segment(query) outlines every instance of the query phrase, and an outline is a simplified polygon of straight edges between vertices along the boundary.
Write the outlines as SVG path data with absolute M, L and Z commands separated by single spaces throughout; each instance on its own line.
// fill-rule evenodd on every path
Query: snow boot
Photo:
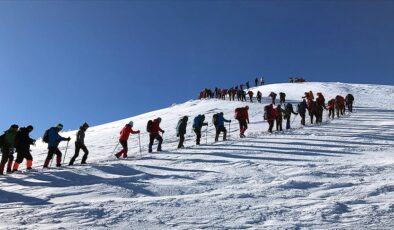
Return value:
M 61 167 L 61 160 L 62 160 L 61 156 L 62 155 L 56 157 L 56 167 Z
M 32 169 L 32 167 L 33 161 L 31 160 L 27 160 L 26 165 L 26 169 L 28 170 Z
M 15 162 L 13 166 L 13 170 L 11 171 L 15 172 L 18 171 L 19 165 L 19 163 Z
M 48 168 L 50 161 L 49 159 L 46 159 L 44 163 L 43 168 Z

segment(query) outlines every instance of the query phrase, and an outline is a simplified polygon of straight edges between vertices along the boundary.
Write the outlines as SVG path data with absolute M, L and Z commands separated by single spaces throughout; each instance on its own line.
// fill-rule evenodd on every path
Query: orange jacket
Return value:
M 123 129 L 122 129 L 120 133 L 120 137 L 119 140 L 122 141 L 127 141 L 129 137 L 130 133 L 135 134 L 140 133 L 140 131 L 133 131 L 131 126 L 129 125 L 125 125 Z

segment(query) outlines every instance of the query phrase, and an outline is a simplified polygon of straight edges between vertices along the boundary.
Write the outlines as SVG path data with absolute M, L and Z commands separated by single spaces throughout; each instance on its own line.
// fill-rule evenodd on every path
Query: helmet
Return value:
M 248 111 L 249 107 L 249 106 L 245 106 L 245 107 Z
M 26 127 L 28 130 L 32 131 L 33 130 L 33 126 L 31 125 L 30 125 Z
M 83 127 L 87 127 L 85 128 L 89 127 L 88 123 L 85 122 L 82 126 Z
M 161 117 L 158 117 L 157 120 L 160 121 L 162 120 Z
M 128 124 L 128 125 L 133 126 L 133 121 L 130 121 Z

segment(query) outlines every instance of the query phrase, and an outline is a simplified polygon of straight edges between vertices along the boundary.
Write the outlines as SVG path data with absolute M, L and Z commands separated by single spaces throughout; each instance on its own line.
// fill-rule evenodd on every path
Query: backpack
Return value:
M 349 94 L 345 97 L 348 99 L 346 100 L 350 102 L 354 101 L 354 98 L 352 94 Z
M 42 140 L 44 143 L 48 143 L 49 141 L 49 134 L 48 136 L 49 129 L 47 129 L 44 134 L 42 138 Z
M 264 120 L 268 120 L 268 118 L 272 113 L 270 106 L 271 105 L 266 105 L 264 108 Z
M 176 131 L 177 135 L 179 134 L 181 123 L 182 125 L 183 119 L 182 117 L 178 122 L 176 127 Z
M 5 143 L 5 134 L 4 134 L 0 136 L 0 148 L 2 148 Z
M 238 120 L 241 118 L 242 108 L 237 108 L 236 107 L 235 112 L 234 118 Z
M 194 118 L 192 128 L 195 128 L 193 129 L 198 128 L 201 126 L 201 120 L 200 116 L 198 116 Z
M 151 120 L 150 119 L 147 123 L 147 129 L 146 127 L 147 132 L 151 132 L 153 124 L 153 121 Z
M 285 109 L 287 112 L 292 112 L 293 110 L 292 104 L 291 103 L 287 103 Z
M 218 123 L 219 118 L 218 120 L 219 114 L 214 114 L 212 119 L 212 123 L 213 123 L 215 127 L 216 125 L 217 127 Z

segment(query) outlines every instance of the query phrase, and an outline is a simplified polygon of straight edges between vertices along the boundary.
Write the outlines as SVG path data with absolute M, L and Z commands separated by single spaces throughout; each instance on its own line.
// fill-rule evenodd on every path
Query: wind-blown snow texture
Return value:
M 90 151 L 89 159 L 90 165 L 8 175 L 0 178 L 0 229 L 83 229 L 88 228 L 109 229 L 247 229 L 299 229 L 303 228 L 320 229 L 393 229 L 394 223 L 394 107 L 389 101 L 394 95 L 394 86 L 329 83 L 306 83 L 302 84 L 276 84 L 259 87 L 267 104 L 269 91 L 286 92 L 288 100 L 299 102 L 304 91 L 322 92 L 327 100 L 339 94 L 344 95 L 351 92 L 355 97 L 355 113 L 328 122 L 326 112 L 322 126 L 310 125 L 300 129 L 298 116 L 291 131 L 266 133 L 267 125 L 262 118 L 263 104 L 250 104 L 250 129 L 246 131 L 247 138 L 239 140 L 237 123 L 233 119 L 233 109 L 247 103 L 213 100 L 194 100 L 178 105 L 115 122 L 90 128 L 86 134 L 86 142 Z M 201 146 L 194 146 L 194 136 L 191 130 L 192 119 L 189 119 L 186 149 L 176 150 L 175 126 L 180 116 L 187 115 L 193 116 L 205 113 L 209 124 L 207 145 L 204 132 Z M 133 135 L 129 140 L 129 159 L 116 160 L 111 153 L 116 145 L 119 131 L 130 120 L 134 120 L 135 128 L 143 130 L 141 137 L 143 153 L 139 154 L 138 135 Z M 167 152 L 147 154 L 146 121 L 158 116 L 162 117 L 162 127 L 165 131 L 163 148 Z M 212 113 L 223 111 L 226 118 L 232 119 L 230 141 L 213 143 L 213 127 L 211 123 Z M 33 150 L 34 165 L 41 165 L 46 155 L 46 146 L 40 142 Z M 68 163 L 74 149 L 72 145 L 65 158 Z M 61 135 L 75 137 L 75 130 Z M 62 143 L 60 149 L 64 152 L 66 144 Z

